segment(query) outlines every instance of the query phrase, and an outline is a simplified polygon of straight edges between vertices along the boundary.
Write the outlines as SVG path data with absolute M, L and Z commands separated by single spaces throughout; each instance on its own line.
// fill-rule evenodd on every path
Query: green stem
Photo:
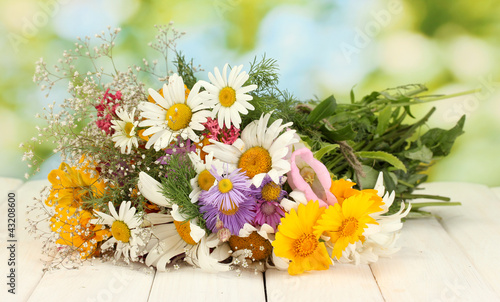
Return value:
M 423 203 L 411 203 L 412 209 L 418 209 L 423 207 L 434 206 L 457 206 L 462 204 L 459 202 L 425 202 Z
M 437 195 L 419 194 L 403 193 L 397 194 L 397 196 L 403 199 L 418 199 L 416 198 L 432 199 L 446 201 L 446 202 L 450 201 L 450 198 Z
M 390 147 L 391 151 L 395 149 L 400 147 L 403 143 L 405 143 L 408 138 L 412 136 L 414 131 L 422 125 L 427 122 L 427 121 L 430 117 L 436 110 L 434 106 L 423 118 L 413 125 L 410 128 L 399 140 Z

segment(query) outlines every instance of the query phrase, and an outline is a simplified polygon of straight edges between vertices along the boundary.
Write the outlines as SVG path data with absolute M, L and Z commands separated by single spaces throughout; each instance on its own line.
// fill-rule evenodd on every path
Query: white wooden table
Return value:
M 235 272 L 209 274 L 187 267 L 165 273 L 143 270 L 140 265 L 136 270 L 107 263 L 96 263 L 84 266 L 77 270 L 58 270 L 44 273 L 40 255 L 41 244 L 29 237 L 24 229 L 26 214 L 25 207 L 48 181 L 35 181 L 24 183 L 20 180 L 0 178 L 0 282 L 1 286 L 0 301 L 231 301 L 455 301 L 500 301 L 500 188 L 491 188 L 481 185 L 465 183 L 429 183 L 423 186 L 425 193 L 449 196 L 454 201 L 461 201 L 463 206 L 434 208 L 430 210 L 443 217 L 406 221 L 399 242 L 402 250 L 390 259 L 382 259 L 374 265 L 336 265 L 327 271 L 309 273 L 299 276 L 290 276 L 285 272 L 270 270 L 263 274 L 244 271 L 239 277 Z M 16 295 L 7 293 L 8 258 L 7 241 L 7 195 L 10 190 L 16 192 L 18 225 L 17 234 L 16 276 L 17 280 Z

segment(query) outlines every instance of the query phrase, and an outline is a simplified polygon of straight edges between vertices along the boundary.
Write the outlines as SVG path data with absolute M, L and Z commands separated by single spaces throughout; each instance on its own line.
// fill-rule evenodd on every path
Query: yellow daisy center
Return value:
M 208 191 L 214 183 L 215 182 L 215 178 L 208 170 L 204 170 L 199 174 L 198 179 L 198 184 L 201 189 L 205 191 Z
M 128 121 L 125 125 L 124 130 L 125 133 L 128 138 L 131 138 L 132 137 L 131 133 L 134 127 L 133 123 L 129 122 Z
M 226 193 L 232 190 L 233 186 L 231 180 L 227 179 L 222 179 L 218 184 L 219 191 L 222 193 Z
M 281 191 L 281 187 L 275 183 L 273 182 L 269 182 L 269 183 L 265 185 L 262 189 L 261 194 L 262 192 L 262 198 L 267 201 L 269 201 L 276 200 L 280 195 Z
M 192 111 L 190 107 L 185 104 L 175 104 L 169 108 L 166 115 L 166 119 L 168 122 L 168 127 L 173 130 L 176 131 L 186 128 L 189 124 L 191 120 L 192 116 Z
M 260 146 L 256 146 L 249 149 L 243 153 L 239 160 L 238 164 L 238 168 L 242 169 L 246 174 L 249 178 L 253 178 L 256 174 L 265 173 L 270 172 L 272 163 L 272 159 L 268 151 Z
M 316 237 L 311 233 L 304 233 L 306 234 L 302 234 L 300 238 L 296 239 L 293 244 L 293 252 L 294 252 L 296 256 L 305 257 L 306 257 L 312 254 L 316 249 L 318 245 L 318 241 Z
M 230 107 L 235 103 L 236 99 L 236 91 L 231 87 L 225 87 L 221 89 L 219 93 L 219 101 L 222 106 L 226 107 Z
M 232 206 L 228 209 L 224 209 L 222 205 L 222 203 L 220 207 L 219 206 L 219 211 L 224 214 L 230 216 L 234 215 L 237 211 L 238 212 L 239 207 L 231 200 L 230 201 L 230 206 Z
M 346 237 L 348 237 L 354 235 L 358 227 L 358 220 L 352 217 L 348 218 L 343 221 L 341 226 L 340 229 L 341 236 Z
M 191 230 L 189 221 L 175 221 L 174 219 L 174 224 L 179 235 L 185 242 L 191 245 L 195 245 L 196 243 L 193 239 L 190 234 Z
M 124 243 L 128 243 L 131 235 L 130 229 L 128 228 L 127 224 L 122 221 L 116 220 L 115 220 L 112 225 L 111 227 L 111 231 L 114 238 Z

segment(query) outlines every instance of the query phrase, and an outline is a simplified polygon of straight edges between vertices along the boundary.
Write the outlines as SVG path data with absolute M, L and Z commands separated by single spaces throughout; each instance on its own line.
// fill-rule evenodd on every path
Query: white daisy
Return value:
M 248 80 L 249 76 L 245 71 L 242 71 L 243 65 L 232 68 L 228 77 L 227 74 L 228 63 L 223 67 L 222 76 L 217 67 L 213 70 L 215 75 L 211 73 L 208 74 L 211 84 L 202 80 L 202 84 L 208 93 L 206 97 L 212 108 L 213 106 L 212 117 L 217 116 L 220 127 L 224 125 L 229 129 L 232 124 L 239 129 L 241 121 L 240 114 L 248 114 L 248 110 L 254 110 L 254 107 L 248 102 L 254 98 L 247 94 L 258 87 L 254 84 L 243 87 L 241 86 Z
M 116 113 L 120 120 L 113 120 L 110 122 L 114 125 L 110 126 L 115 130 L 111 140 L 115 142 L 115 147 L 121 147 L 121 154 L 130 154 L 133 145 L 136 149 L 138 146 L 138 141 L 136 135 L 136 128 L 139 122 L 140 121 L 134 121 L 134 117 L 136 108 L 133 108 L 132 113 L 127 113 L 126 109 L 119 108 Z
M 213 158 L 213 154 L 211 153 L 205 156 L 205 162 L 200 157 L 200 153 L 199 151 L 196 153 L 191 151 L 188 155 L 194 167 L 196 172 L 196 176 L 190 180 L 192 191 L 189 196 L 192 203 L 196 203 L 200 195 L 203 190 L 208 191 L 212 186 L 215 182 L 215 177 L 209 172 L 214 166 L 218 175 L 222 175 L 224 172 L 223 163 L 218 160 Z M 231 172 L 235 169 L 231 169 L 227 172 Z
M 137 214 L 135 207 L 131 207 L 131 202 L 123 201 L 120 206 L 118 214 L 112 202 L 109 202 L 108 206 L 111 213 L 111 216 L 105 213 L 94 211 L 101 219 L 95 219 L 90 223 L 97 223 L 111 226 L 112 237 L 105 242 L 100 248 L 104 250 L 111 248 L 116 242 L 115 255 L 115 259 L 119 259 L 122 254 L 125 261 L 138 261 L 138 257 L 144 253 L 145 244 L 142 238 L 145 234 L 146 231 L 138 227 L 142 224 L 141 216 Z
M 156 151 L 166 147 L 179 135 L 185 140 L 189 138 L 193 141 L 198 142 L 200 137 L 193 131 L 201 131 L 205 129 L 202 124 L 206 122 L 210 112 L 206 110 L 207 106 L 205 105 L 203 96 L 206 92 L 199 93 L 201 86 L 199 83 L 195 83 L 186 100 L 185 93 L 185 86 L 182 78 L 176 74 L 169 77 L 169 83 L 163 86 L 163 98 L 158 92 L 153 89 L 148 90 L 156 103 L 146 102 L 141 102 L 138 107 L 141 111 L 141 117 L 145 119 L 138 125 L 142 127 L 148 127 L 143 134 L 145 136 L 153 135 L 146 144 L 146 148 L 150 148 L 153 144 Z
M 246 173 L 256 187 L 260 186 L 267 173 L 275 183 L 279 183 L 279 177 L 290 171 L 290 163 L 285 158 L 289 150 L 288 146 L 297 142 L 297 140 L 294 136 L 295 130 L 288 130 L 281 134 L 284 129 L 290 127 L 292 123 L 287 123 L 282 125 L 282 120 L 278 119 L 268 127 L 267 126 L 271 113 L 262 115 L 258 121 L 254 121 L 245 127 L 241 134 L 241 138 L 236 140 L 232 145 L 227 145 L 210 139 L 211 144 L 202 148 L 206 153 L 214 152 L 214 157 L 222 161 L 236 166 Z
M 149 266 L 154 266 L 160 271 L 165 271 L 172 258 L 186 252 L 186 261 L 191 264 L 208 271 L 225 271 L 229 270 L 229 266 L 218 263 L 218 259 L 211 257 L 210 250 L 218 244 L 213 245 L 213 235 L 208 241 L 205 230 L 199 227 L 195 221 L 187 220 L 179 211 L 179 207 L 173 203 L 171 214 L 158 214 L 150 220 L 153 225 L 152 230 L 156 243 L 148 247 L 148 253 L 145 263 Z M 163 223 L 154 225 L 154 221 Z M 158 217 L 159 215 L 163 216 L 163 220 Z

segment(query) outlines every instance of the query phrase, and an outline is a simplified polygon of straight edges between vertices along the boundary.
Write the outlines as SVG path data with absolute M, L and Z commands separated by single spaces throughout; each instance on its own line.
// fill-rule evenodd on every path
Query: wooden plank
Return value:
M 500 187 L 495 187 L 491 188 L 491 189 L 496 196 L 500 199 Z
M 384 300 L 370 269 L 368 265 L 336 264 L 327 271 L 314 271 L 297 276 L 291 276 L 285 271 L 279 271 L 274 269 L 266 271 L 265 276 L 266 281 L 267 299 L 268 302 L 309 301 L 384 301 Z
M 496 292 L 500 297 L 500 259 L 497 254 L 500 249 L 500 197 L 494 193 L 500 193 L 498 189 L 491 189 L 483 185 L 463 183 L 429 183 L 424 185 L 426 194 L 439 194 L 450 197 L 454 201 L 458 201 L 462 202 L 462 206 L 449 207 L 429 207 L 428 210 L 442 217 L 440 222 L 444 228 L 468 257 L 476 269 Z
M 216 273 L 208 273 L 192 267 L 182 266 L 177 270 L 171 270 L 167 272 L 156 272 L 156 273 L 149 301 L 237 301 L 242 302 L 265 301 L 265 297 L 263 277 L 262 273 L 255 274 L 254 272 L 242 270 L 240 275 L 235 271 Z
M 436 219 L 431 219 L 410 220 L 405 222 L 399 242 L 402 249 L 390 259 L 382 258 L 376 263 L 370 265 L 382 293 L 386 301 L 497 301 L 499 297 L 475 268 L 461 249 L 442 227 Z
M 154 276 L 154 271 L 148 269 L 143 265 L 135 263 L 129 266 L 124 266 L 114 265 L 110 262 L 98 262 L 94 265 L 90 265 L 90 263 L 86 263 L 78 269 L 64 269 L 46 272 L 38 285 L 33 292 L 28 301 L 44 302 L 63 301 L 71 300 L 80 301 L 148 301 L 148 298 Z
M 49 182 L 45 181 L 28 182 L 17 188 L 16 193 L 16 204 L 17 202 L 16 217 L 17 223 L 15 248 L 16 252 L 15 266 L 17 283 L 15 296 L 7 293 L 6 283 L 2 282 L 0 297 L 0 301 L 26 301 L 40 280 L 43 275 L 43 264 L 40 260 L 42 243 L 29 237 L 25 228 L 27 215 L 26 210 L 26 206 L 33 203 L 33 197 L 38 195 L 40 191 Z M 0 251 L 0 271 L 3 275 L 12 267 L 8 267 L 7 259 L 10 259 L 10 252 L 3 244 L 7 239 L 6 224 L 2 222 L 1 229 L 1 235 L 2 247 Z M 1 221 L 5 221 L 7 210 L 7 203 L 0 204 Z M 9 184 L 17 183 L 21 183 L 17 181 Z M 31 214 L 36 214 L 32 211 Z

